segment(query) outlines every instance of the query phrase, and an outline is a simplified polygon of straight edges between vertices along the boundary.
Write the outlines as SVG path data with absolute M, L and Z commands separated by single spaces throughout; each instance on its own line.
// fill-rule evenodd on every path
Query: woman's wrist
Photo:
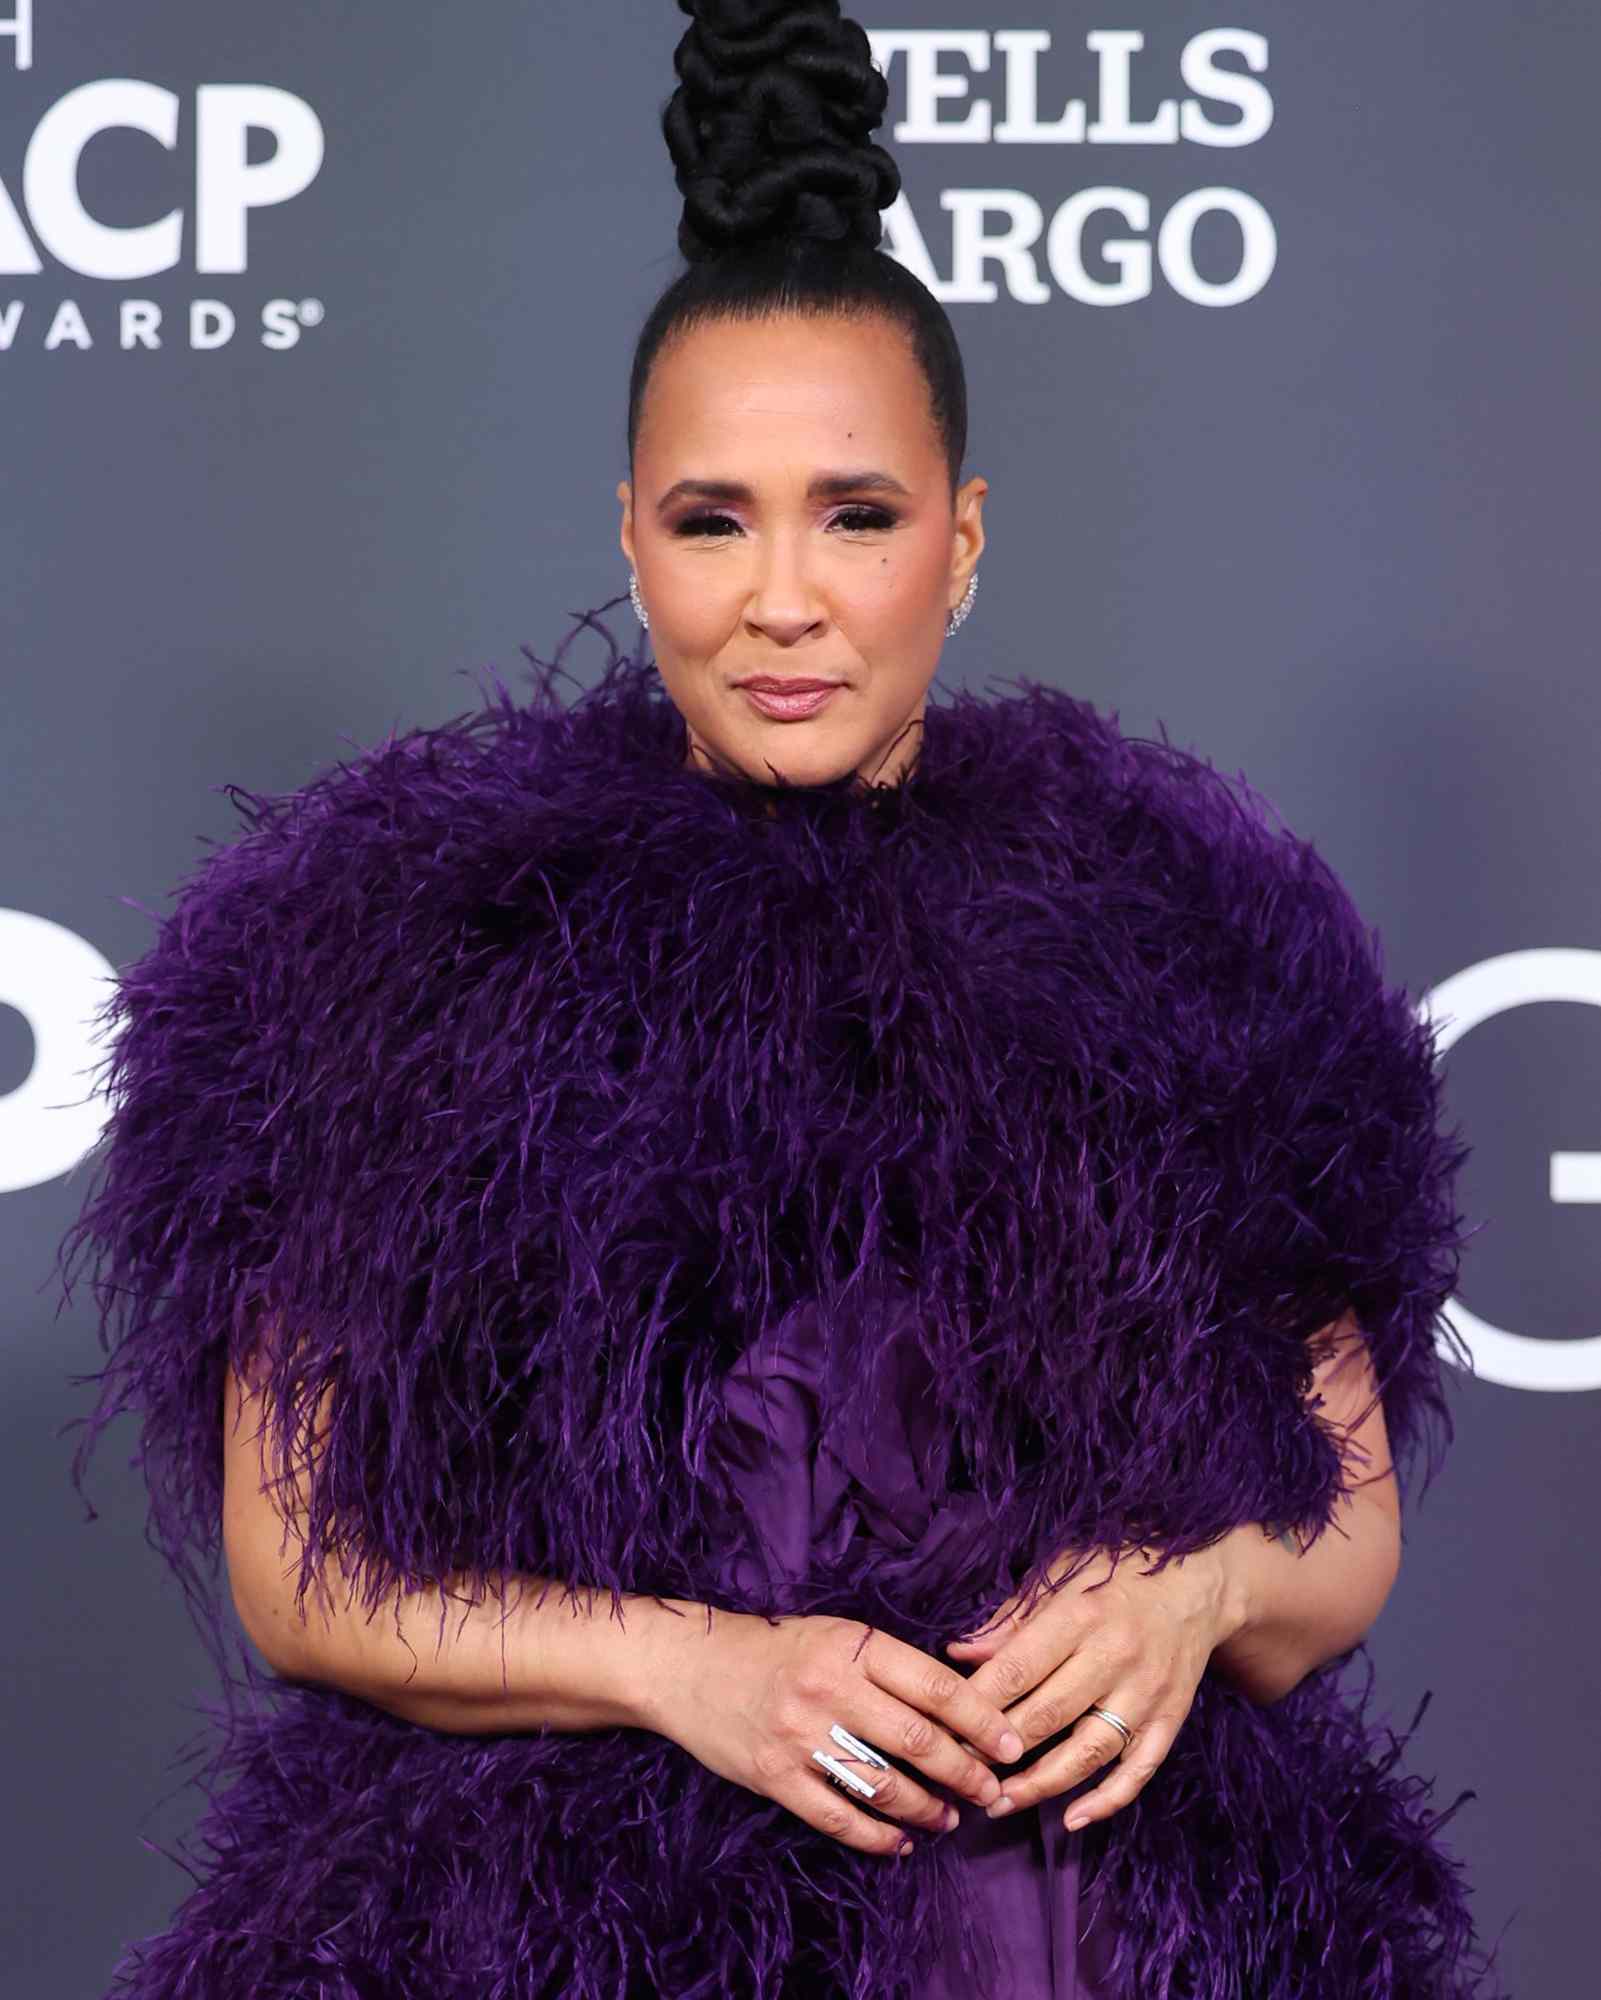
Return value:
M 1249 1563 L 1243 1559 L 1240 1537 L 1254 1531 L 1248 1527 L 1230 1531 L 1217 1541 L 1182 1558 L 1174 1558 L 1165 1574 L 1177 1573 L 1191 1583 L 1205 1623 L 1214 1635 L 1214 1647 L 1228 1643 L 1249 1624 L 1253 1612 L 1252 1573 Z M 1159 1545 L 1143 1546 L 1123 1558 L 1147 1567 L 1161 1554 Z
M 1347 1651 L 1365 1637 L 1395 1580 L 1400 1539 L 1396 1518 L 1383 1490 L 1366 1489 L 1340 1501 L 1335 1518 L 1304 1551 L 1294 1534 L 1250 1522 L 1235 1529 L 1217 1545 L 1223 1592 L 1214 1664 L 1261 1703 L 1273 1702 L 1298 1684 L 1306 1673 Z
M 615 1699 L 630 1712 L 633 1725 L 676 1739 L 673 1718 L 676 1705 L 695 1698 L 695 1691 L 710 1656 L 733 1623 L 745 1623 L 750 1615 L 713 1607 L 695 1600 L 644 1597 L 624 1601 L 631 1630 L 637 1626 L 639 1641 L 614 1647 L 609 1660 Z
M 560 1587 L 552 1586 L 552 1596 L 529 1629 L 530 1668 L 549 1728 L 637 1727 L 663 1733 L 662 1720 L 672 1693 L 689 1672 L 694 1644 L 705 1642 L 708 1607 L 695 1601 L 625 1593 L 614 1610 L 609 1591 L 593 1591 L 555 1606 Z
M 1266 1533 L 1257 1523 L 1245 1523 L 1228 1532 L 1210 1551 L 1215 1557 L 1217 1646 L 1225 1645 L 1253 1629 L 1259 1610 L 1255 1585 L 1260 1570 L 1249 1558 Z

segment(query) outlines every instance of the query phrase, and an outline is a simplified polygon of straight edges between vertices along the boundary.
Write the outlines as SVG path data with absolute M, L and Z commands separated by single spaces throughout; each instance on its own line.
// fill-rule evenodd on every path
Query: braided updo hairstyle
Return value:
M 892 156 L 870 136 L 882 121 L 888 92 L 862 27 L 841 15 L 838 0 L 677 0 L 692 22 L 674 52 L 678 86 L 662 109 L 661 125 L 684 202 L 676 240 L 687 265 L 656 301 L 641 330 L 631 367 L 626 449 L 632 466 L 644 395 L 653 362 L 665 342 L 706 321 L 801 315 L 876 316 L 904 331 L 925 379 L 954 498 L 966 450 L 967 410 L 965 375 L 955 333 L 945 310 L 923 283 L 879 247 L 882 210 L 900 193 L 900 175 Z

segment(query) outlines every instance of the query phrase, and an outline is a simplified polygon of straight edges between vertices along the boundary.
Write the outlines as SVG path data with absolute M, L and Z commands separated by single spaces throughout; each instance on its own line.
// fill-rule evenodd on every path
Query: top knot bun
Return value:
M 677 239 L 684 257 L 693 263 L 724 250 L 801 237 L 879 245 L 882 211 L 900 192 L 900 175 L 891 155 L 869 137 L 882 120 L 889 92 L 885 77 L 872 63 L 869 38 L 857 22 L 842 17 L 836 0 L 677 0 L 693 23 L 675 50 L 674 67 L 681 82 L 662 112 L 662 127 L 684 203 Z

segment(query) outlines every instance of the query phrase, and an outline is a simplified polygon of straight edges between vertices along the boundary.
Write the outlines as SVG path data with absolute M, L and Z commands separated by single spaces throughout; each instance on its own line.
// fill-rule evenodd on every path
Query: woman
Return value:
M 242 1655 L 190 1895 L 167 1932 L 133 1947 L 115 1977 L 123 1996 L 755 1996 L 1261 1996 L 1343 2000 L 1477 1992 L 1466 1895 L 1430 1815 L 1333 1680 L 1395 1580 L 1402 1477 L 1444 1399 L 1435 1331 L 1460 1246 L 1429 1038 L 1328 869 L 1202 763 L 1034 682 L 999 700 L 929 700 L 940 649 L 973 605 L 986 481 L 962 478 L 966 404 L 957 343 L 938 303 L 876 245 L 897 172 L 872 139 L 886 100 L 862 31 L 832 4 L 682 4 L 692 15 L 666 116 L 688 266 L 645 323 L 631 381 L 621 539 L 657 658 L 622 656 L 568 709 L 552 688 L 389 743 L 281 800 L 249 799 L 246 836 L 206 860 L 148 955 L 121 975 L 104 1179 L 67 1242 L 98 1249 L 97 1296 L 118 1330 L 85 1447 L 119 1409 L 140 1411 L 155 1530 L 230 1668 L 211 1557 L 271 1676 Z

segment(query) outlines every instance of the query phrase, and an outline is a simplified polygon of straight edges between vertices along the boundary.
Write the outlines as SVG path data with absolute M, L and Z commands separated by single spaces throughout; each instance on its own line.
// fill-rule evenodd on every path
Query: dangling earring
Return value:
M 649 617 L 640 595 L 636 573 L 630 571 L 630 597 L 641 626 L 648 629 L 649 625 Z
M 967 617 L 972 608 L 976 596 L 977 586 L 977 572 L 976 567 L 971 574 L 963 597 L 949 615 L 946 631 L 947 636 L 953 635 Z

